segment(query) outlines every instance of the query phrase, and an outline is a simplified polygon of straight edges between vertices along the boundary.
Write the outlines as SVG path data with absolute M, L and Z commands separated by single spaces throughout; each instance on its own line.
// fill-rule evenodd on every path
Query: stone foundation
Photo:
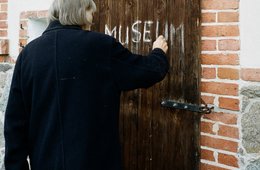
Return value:
M 4 145 L 4 136 L 3 132 L 4 120 L 4 115 L 8 98 L 13 71 L 14 65 L 10 64 L 0 64 L 0 170 L 5 170 L 3 161 L 4 159 L 4 150 L 5 152 Z
M 242 115 L 241 121 L 242 131 L 242 146 L 240 150 L 240 160 L 246 170 L 259 170 L 260 168 L 260 86 L 246 86 L 248 87 L 244 87 L 241 89 L 242 101 L 242 111 L 241 109 Z

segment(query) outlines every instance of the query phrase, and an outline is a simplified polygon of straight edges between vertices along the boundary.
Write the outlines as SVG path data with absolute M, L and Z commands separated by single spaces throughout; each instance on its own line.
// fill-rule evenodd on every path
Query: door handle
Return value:
M 175 109 L 186 110 L 193 112 L 197 112 L 203 114 L 210 114 L 214 108 L 214 105 L 205 104 L 197 105 L 196 104 L 184 103 L 178 102 L 174 100 L 164 100 L 161 102 L 161 106 L 164 107 Z

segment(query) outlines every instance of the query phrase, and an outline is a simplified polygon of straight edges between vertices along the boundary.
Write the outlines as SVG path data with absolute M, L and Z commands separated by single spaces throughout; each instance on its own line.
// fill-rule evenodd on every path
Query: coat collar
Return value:
M 82 30 L 81 26 L 75 25 L 63 25 L 57 20 L 50 22 L 47 28 L 43 33 L 44 34 L 50 31 L 60 29 L 75 29 Z

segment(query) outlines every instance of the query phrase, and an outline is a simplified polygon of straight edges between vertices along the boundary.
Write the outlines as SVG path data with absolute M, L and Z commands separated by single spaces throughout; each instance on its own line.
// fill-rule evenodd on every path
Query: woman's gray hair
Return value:
M 86 12 L 88 10 L 92 10 L 94 13 L 96 10 L 96 5 L 94 1 L 92 0 L 54 0 L 49 10 L 48 18 L 48 22 L 59 20 L 62 25 L 77 25 L 82 26 L 89 25 L 93 24 L 91 22 L 93 21 L 88 21 L 88 18 Z

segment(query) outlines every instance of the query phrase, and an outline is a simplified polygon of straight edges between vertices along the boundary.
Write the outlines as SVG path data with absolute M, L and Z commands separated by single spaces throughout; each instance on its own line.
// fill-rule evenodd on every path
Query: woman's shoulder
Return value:
M 89 31 L 89 34 L 93 37 L 94 37 L 104 40 L 111 41 L 115 38 L 111 36 L 104 33 L 93 31 Z
M 109 49 L 113 48 L 115 41 L 116 41 L 114 37 L 110 36 L 100 32 L 92 31 L 86 31 L 82 30 L 81 32 L 82 33 L 78 32 L 79 34 L 75 33 L 75 37 L 72 38 L 76 41 L 78 41 L 78 43 L 83 45 L 86 44 L 90 44 L 92 46 L 98 47 L 100 49 L 104 49 L 99 52 L 106 51 L 106 49 L 111 50 Z

